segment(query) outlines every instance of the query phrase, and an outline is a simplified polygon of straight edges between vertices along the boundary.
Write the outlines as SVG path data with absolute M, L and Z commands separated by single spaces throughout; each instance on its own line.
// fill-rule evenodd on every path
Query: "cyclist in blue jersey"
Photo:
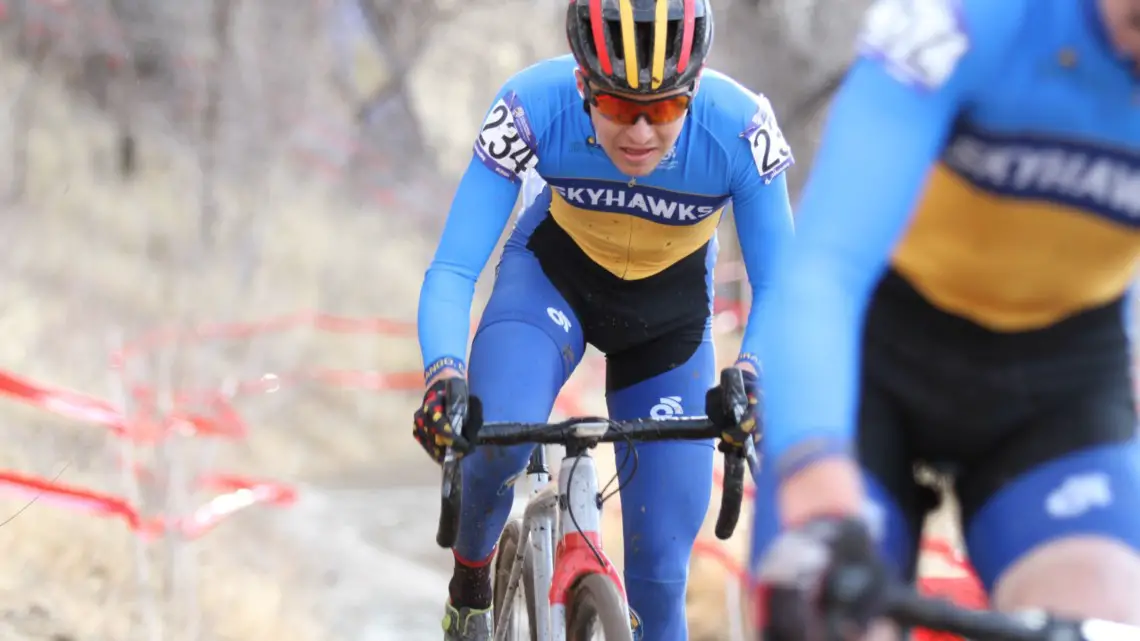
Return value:
M 916 482 L 915 465 L 927 466 L 952 478 L 968 553 L 998 609 L 1031 609 L 1140 624 L 1140 458 L 1124 311 L 1140 249 L 1140 1 L 1129 0 L 878 0 L 868 12 L 858 56 L 838 92 L 799 211 L 796 243 L 775 267 L 759 343 L 765 358 L 765 470 L 759 475 L 753 548 L 770 641 L 813 639 L 825 618 L 855 639 L 879 611 L 888 581 L 914 578 L 919 530 L 938 497 Z M 828 609 L 839 574 L 863 580 L 846 584 L 854 603 L 839 612 Z
M 446 447 L 467 448 L 450 427 L 460 417 L 467 432 L 481 421 L 547 421 L 558 392 L 590 343 L 607 355 L 606 398 L 612 419 L 706 414 L 706 396 L 716 401 L 716 366 L 711 333 L 712 274 L 717 252 L 716 229 L 730 201 L 743 254 L 757 302 L 773 255 L 793 234 L 784 170 L 794 161 L 768 101 L 704 66 L 714 31 L 709 0 L 577 0 L 569 3 L 566 27 L 572 54 L 543 61 L 514 74 L 495 96 L 475 142 L 474 155 L 457 189 L 442 237 L 421 289 L 418 324 L 428 390 L 415 418 L 415 436 L 437 461 Z M 637 446 L 637 472 L 621 484 L 625 552 L 624 584 L 647 640 L 686 640 L 685 592 L 691 548 L 706 513 L 712 484 L 712 442 L 664 442 Z M 492 627 L 490 561 L 513 500 L 508 480 L 525 467 L 531 447 L 489 448 L 463 457 L 463 506 L 445 620 L 446 639 L 485 639 Z M 508 221 L 525 177 L 523 210 L 502 251 L 491 296 L 466 357 L 473 286 Z M 757 398 L 755 331 L 747 330 L 738 363 L 753 401 Z M 738 445 L 755 426 L 751 411 L 738 424 L 723 415 L 727 439 Z M 760 312 L 752 306 L 750 329 Z

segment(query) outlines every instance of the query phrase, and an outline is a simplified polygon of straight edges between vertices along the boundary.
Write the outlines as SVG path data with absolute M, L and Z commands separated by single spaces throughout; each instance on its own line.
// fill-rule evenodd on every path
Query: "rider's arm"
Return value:
M 751 127 L 744 134 L 742 144 L 738 146 L 732 185 L 734 222 L 751 291 L 751 305 L 736 366 L 755 371 L 761 369 L 759 327 L 773 266 L 780 252 L 791 243 L 794 234 L 791 208 L 785 172 L 795 161 L 766 99 L 760 99 L 761 106 Z
M 426 379 L 429 384 L 438 377 L 465 374 L 471 308 L 476 282 L 510 218 L 524 176 L 538 165 L 538 130 L 543 126 L 550 102 L 547 84 L 552 72 L 550 65 L 540 63 L 524 70 L 509 80 L 494 99 L 476 138 L 473 157 L 456 191 L 440 241 L 424 279 L 419 299 L 418 332 Z
M 473 157 L 456 191 L 440 241 L 424 279 L 419 299 L 418 318 L 418 334 L 425 370 L 425 377 L 429 382 L 440 375 L 464 374 L 472 304 L 476 282 L 510 218 L 520 188 L 518 184 L 503 178 L 484 165 L 478 157 Z
M 784 523 L 796 523 L 819 515 L 858 513 L 863 498 L 858 471 L 852 460 L 858 401 L 862 320 L 874 288 L 885 269 L 894 246 L 904 232 L 930 167 L 936 162 L 957 114 L 1006 55 L 1020 21 L 1018 2 L 929 0 L 915 3 L 878 2 L 870 13 L 862 44 L 863 56 L 855 62 L 833 103 L 826 130 L 797 213 L 797 235 L 793 251 L 785 253 L 769 293 L 761 339 L 764 358 L 767 422 L 763 448 L 781 476 L 780 507 Z M 892 7 L 911 6 L 910 14 L 894 13 Z

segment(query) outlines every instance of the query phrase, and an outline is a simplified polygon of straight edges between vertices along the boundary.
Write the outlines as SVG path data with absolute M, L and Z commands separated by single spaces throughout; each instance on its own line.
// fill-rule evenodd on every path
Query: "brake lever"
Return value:
M 754 479 L 760 470 L 760 457 L 752 439 L 748 439 L 744 445 L 743 450 L 743 454 L 748 466 L 750 474 Z
M 441 498 L 446 499 L 450 497 L 453 485 L 454 471 L 459 460 L 453 447 L 450 446 L 445 449 L 444 457 L 441 465 L 443 474 L 441 486 Z M 460 438 L 463 436 L 463 425 L 466 415 L 466 408 L 464 405 L 461 412 L 456 412 L 453 416 L 457 416 L 452 421 L 451 425 L 454 436 Z M 452 407 L 444 408 L 450 415 Z
M 737 368 L 728 368 L 721 373 L 721 387 L 723 391 L 725 405 L 730 408 L 735 424 L 739 425 L 748 409 L 748 398 L 744 383 L 743 372 Z M 744 458 L 747 460 L 750 471 L 754 477 L 759 468 L 759 459 L 753 439 L 749 438 L 742 444 Z
M 457 462 L 451 447 L 445 449 L 445 456 L 441 466 L 442 471 L 441 494 L 441 498 L 446 499 L 450 497 L 453 484 L 454 469 Z
M 748 408 L 748 399 L 744 384 L 743 372 L 737 368 L 729 368 L 721 373 L 721 385 L 726 397 L 725 401 L 731 409 L 735 423 L 739 424 Z M 751 475 L 755 477 L 760 468 L 760 460 L 753 439 L 748 438 L 743 445 L 743 455 L 747 463 Z

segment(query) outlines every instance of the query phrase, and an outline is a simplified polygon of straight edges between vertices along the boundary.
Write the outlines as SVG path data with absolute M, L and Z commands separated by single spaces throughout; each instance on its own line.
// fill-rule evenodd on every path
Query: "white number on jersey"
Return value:
M 501 97 L 495 103 L 484 121 L 475 145 L 475 152 L 487 166 L 508 179 L 519 181 L 523 175 L 537 166 L 538 159 L 534 151 L 521 136 L 516 125 L 516 116 L 521 118 L 525 117 L 521 107 L 512 108 Z
M 753 157 L 760 175 L 764 179 L 765 185 L 769 183 L 794 162 L 792 151 L 778 124 L 770 103 L 766 98 L 759 96 L 757 100 L 759 107 L 751 125 L 743 135 L 748 139 Z
M 969 47 L 969 38 L 958 12 L 958 0 L 877 0 L 868 11 L 859 40 L 860 51 L 871 58 L 881 60 L 891 73 L 906 83 L 933 90 L 945 83 Z

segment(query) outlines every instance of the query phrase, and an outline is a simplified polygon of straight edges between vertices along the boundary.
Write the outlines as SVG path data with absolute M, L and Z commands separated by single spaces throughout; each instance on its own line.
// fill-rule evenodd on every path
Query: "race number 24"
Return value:
M 493 106 L 480 129 L 476 144 L 476 152 L 488 167 L 507 178 L 516 180 L 529 170 L 534 169 L 538 162 L 536 154 L 520 133 L 516 118 L 526 118 L 521 106 L 512 108 L 501 97 Z
M 935 90 L 946 82 L 971 44 L 955 0 L 877 0 L 867 12 L 859 40 L 859 49 L 866 56 L 881 61 L 891 74 L 908 84 L 926 90 Z

